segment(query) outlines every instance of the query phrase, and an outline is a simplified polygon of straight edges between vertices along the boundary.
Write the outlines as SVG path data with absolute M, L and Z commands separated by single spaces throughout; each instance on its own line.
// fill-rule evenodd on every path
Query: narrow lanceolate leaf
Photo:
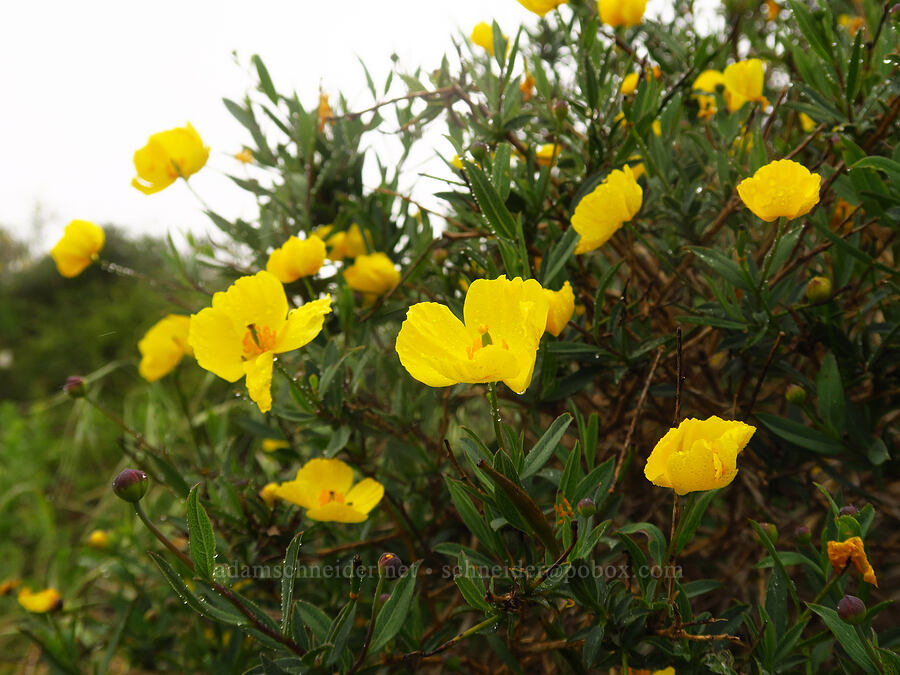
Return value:
M 397 582 L 388 599 L 376 618 L 372 636 L 370 651 L 375 654 L 398 633 L 405 620 L 412 602 L 417 572 L 420 563 L 416 561 Z
M 294 591 L 294 581 L 296 577 L 298 556 L 303 532 L 299 532 L 293 539 L 287 548 L 282 577 L 281 602 L 282 613 L 281 628 L 282 635 L 287 636 L 291 635 L 291 627 Z
M 823 360 L 817 379 L 817 393 L 819 413 L 831 430 L 837 433 L 843 432 L 846 418 L 844 388 L 836 359 L 833 353 L 829 352 Z
M 842 620 L 834 609 L 816 604 L 808 603 L 808 607 L 820 617 L 852 660 L 866 673 L 875 673 L 880 671 L 869 657 L 860 637 L 855 628 Z
M 215 557 L 215 537 L 211 522 L 198 497 L 198 484 L 191 489 L 187 499 L 187 509 L 191 558 L 195 566 L 195 571 L 199 577 L 208 580 L 212 580 Z
M 246 617 L 236 612 L 222 610 L 190 591 L 181 577 L 162 556 L 150 550 L 149 555 L 173 589 L 186 605 L 202 616 L 234 626 L 244 626 L 248 623 Z
M 546 463 L 553 454 L 572 420 L 572 416 L 565 412 L 556 419 L 538 441 L 525 458 L 523 468 L 519 476 L 523 480 L 537 473 Z
M 466 176 L 469 180 L 474 198 L 480 207 L 489 227 L 493 230 L 496 235 L 511 240 L 515 238 L 516 226 L 515 220 L 485 173 L 475 164 L 467 160 L 463 160 Z

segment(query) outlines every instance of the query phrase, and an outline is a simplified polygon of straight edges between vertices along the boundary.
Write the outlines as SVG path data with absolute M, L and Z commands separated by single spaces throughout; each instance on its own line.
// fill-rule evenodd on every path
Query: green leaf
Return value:
M 845 399 L 844 390 L 836 359 L 833 353 L 829 352 L 823 360 L 817 379 L 817 387 L 818 409 L 820 414 L 831 430 L 838 434 L 842 433 L 845 428 Z
M 296 606 L 296 610 L 300 615 L 303 622 L 310 630 L 319 643 L 324 643 L 327 638 L 331 621 L 325 613 L 319 608 L 302 599 L 297 601 Z
M 182 601 L 200 615 L 232 626 L 244 626 L 249 623 L 243 615 L 222 610 L 196 595 L 189 590 L 181 577 L 162 556 L 155 552 L 149 550 L 148 553 L 164 577 Z
M 298 556 L 303 533 L 301 530 L 291 541 L 286 552 L 282 577 L 281 600 L 282 617 L 281 628 L 282 635 L 287 636 L 291 635 L 291 622 L 293 606 L 294 582 L 296 577 Z
M 850 166 L 850 170 L 869 168 L 884 172 L 890 176 L 894 182 L 900 182 L 900 162 L 881 156 L 868 156 L 854 163 Z
M 855 627 L 844 622 L 833 609 L 808 602 L 808 608 L 821 617 L 823 621 L 835 637 L 841 646 L 855 663 L 867 673 L 875 674 L 879 669 L 870 659 Z
M 797 422 L 766 413 L 757 413 L 755 417 L 776 435 L 783 439 L 788 441 L 795 445 L 821 454 L 832 455 L 840 454 L 844 450 L 844 446 L 839 442 L 828 436 Z
M 487 612 L 491 612 L 492 608 L 485 598 L 485 591 L 483 583 L 481 579 L 477 577 L 477 570 L 463 551 L 460 551 L 457 558 L 457 564 L 460 572 L 454 576 L 454 581 L 459 589 L 466 603 L 475 608 Z
M 485 173 L 475 164 L 467 160 L 462 160 L 465 168 L 465 172 L 470 184 L 473 195 L 481 210 L 488 225 L 497 236 L 510 240 L 515 239 L 516 222 Z
M 559 240 L 552 245 L 546 258 L 541 270 L 541 283 L 545 288 L 549 288 L 560 272 L 564 269 L 565 265 L 571 257 L 577 245 L 579 239 L 579 235 L 574 229 L 570 227 Z
M 559 444 L 572 420 L 572 416 L 567 413 L 563 413 L 551 424 L 525 458 L 523 467 L 519 477 L 524 480 L 538 472 L 546 463 L 556 450 Z
M 445 476 L 445 481 L 452 500 L 456 509 L 466 526 L 485 547 L 495 555 L 503 555 L 503 546 L 498 534 L 490 528 L 467 495 L 465 491 L 457 481 Z
M 651 523 L 643 522 L 637 523 L 630 523 L 618 529 L 617 533 L 626 534 L 630 534 L 640 532 L 647 536 L 649 543 L 649 550 L 652 558 L 658 565 L 662 566 L 665 564 L 666 546 L 666 541 L 665 537 L 657 526 Z
M 260 83 L 261 89 L 274 104 L 278 104 L 278 96 L 273 83 L 267 69 L 262 60 L 258 55 L 254 54 L 251 58 L 252 63 L 255 65 Z
M 848 68 L 848 73 L 846 83 L 846 99 L 848 106 L 852 109 L 853 102 L 856 98 L 861 80 L 859 76 L 863 60 L 862 45 L 862 38 L 864 31 L 859 30 L 856 35 Z
M 787 573 L 785 566 L 771 539 L 759 523 L 751 519 L 750 524 L 759 539 L 768 551 L 774 562 L 775 568 L 782 576 L 781 593 L 783 594 L 785 588 L 790 593 L 795 609 L 799 610 L 799 600 L 793 582 Z
M 416 561 L 397 582 L 387 601 L 379 612 L 376 619 L 372 636 L 370 650 L 375 654 L 398 633 L 405 620 L 412 602 L 417 572 L 420 563 Z
M 750 293 L 749 286 L 741 269 L 737 263 L 720 251 L 701 247 L 690 247 L 690 249 L 700 260 L 709 266 L 725 280 L 735 287 Z
M 821 23 L 817 21 L 810 11 L 795 0 L 788 0 L 794 17 L 800 30 L 806 38 L 812 48 L 828 67 L 833 62 L 830 45 L 822 27 Z
M 719 489 L 705 491 L 698 499 L 692 495 L 690 504 L 682 516 L 676 535 L 676 543 L 675 554 L 679 554 L 692 539 L 709 505 L 718 494 Z
M 199 485 L 195 485 L 191 490 L 187 499 L 187 510 L 191 558 L 194 562 L 196 574 L 205 580 L 212 580 L 216 552 L 215 537 L 211 522 L 198 497 L 198 491 Z

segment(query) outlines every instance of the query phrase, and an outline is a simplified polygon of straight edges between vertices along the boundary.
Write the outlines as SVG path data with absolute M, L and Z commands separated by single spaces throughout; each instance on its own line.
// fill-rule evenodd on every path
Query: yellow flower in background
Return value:
M 18 588 L 21 583 L 19 579 L 7 579 L 0 583 L 0 597 L 2 597 L 10 594 Z
M 278 489 L 279 484 L 274 482 L 270 482 L 261 489 L 258 494 L 264 503 L 271 508 L 276 502 L 278 498 L 276 493 Z
M 193 353 L 188 341 L 189 326 L 191 321 L 190 316 L 170 314 L 152 326 L 138 343 L 138 349 L 142 357 L 138 368 L 140 376 L 150 382 L 158 380 L 173 370 L 185 355 L 189 355 Z
M 742 180 L 737 187 L 738 194 L 746 206 L 756 215 L 768 223 L 780 217 L 792 219 L 805 215 L 818 203 L 821 176 L 812 173 L 802 165 L 791 160 L 784 159 L 774 161 L 758 169 L 753 176 Z
M 725 79 L 723 74 L 719 70 L 710 69 L 702 72 L 693 82 L 692 87 L 693 91 L 705 92 L 705 94 L 696 94 L 695 97 L 699 106 L 698 117 L 702 119 L 707 119 L 715 115 L 717 111 L 716 99 L 714 94 L 719 86 L 725 87 Z
M 542 17 L 552 10 L 562 4 L 566 4 L 569 0 L 517 0 L 521 5 L 530 11 Z
M 243 150 L 235 154 L 233 157 L 240 162 L 245 164 L 253 162 L 253 156 L 252 151 L 248 148 L 244 148 Z
M 606 24 L 615 28 L 621 26 L 630 27 L 640 25 L 646 8 L 647 0 L 599 0 L 597 3 L 598 11 L 601 21 Z
M 333 112 L 329 104 L 329 95 L 320 92 L 319 97 L 319 102 L 317 111 L 318 121 L 318 129 L 319 133 L 322 133 L 333 114 Z
M 759 59 L 754 58 L 748 60 L 740 61 L 726 67 L 723 73 L 724 84 L 726 88 L 725 97 L 730 112 L 734 112 L 741 108 L 747 101 L 760 102 L 764 107 L 768 105 L 767 99 L 762 95 L 764 84 L 764 73 L 763 62 Z
M 266 270 L 271 273 L 282 283 L 290 283 L 302 277 L 313 275 L 321 268 L 326 256 L 326 246 L 324 241 L 315 235 L 302 240 L 292 235 L 280 248 L 276 248 L 269 256 L 266 266 Z
M 110 536 L 107 531 L 98 529 L 91 532 L 88 537 L 86 543 L 88 547 L 98 550 L 103 550 L 109 548 Z
M 73 220 L 66 227 L 62 237 L 51 250 L 51 256 L 56 264 L 58 272 L 64 277 L 71 278 L 78 275 L 95 260 L 105 244 L 105 234 L 102 228 L 91 222 L 82 220 Z
M 179 177 L 186 180 L 201 169 L 208 160 L 209 150 L 191 124 L 151 135 L 146 145 L 135 152 L 133 159 L 137 174 L 131 183 L 133 187 L 148 195 L 161 191 L 173 183 Z
M 348 229 L 343 231 L 333 232 L 334 227 L 329 225 L 318 228 L 311 234 L 323 240 L 328 248 L 327 259 L 334 261 L 339 261 L 345 258 L 353 258 L 366 253 L 372 246 L 372 237 L 368 231 L 363 232 L 358 225 L 354 223 Z
M 802 130 L 807 133 L 813 130 L 818 124 L 810 117 L 806 114 L 801 112 L 798 117 Z
M 402 277 L 393 262 L 385 253 L 378 252 L 370 254 L 364 254 L 357 257 L 352 265 L 344 270 L 344 276 L 349 286 L 354 290 L 365 294 L 370 302 L 375 297 L 384 294 L 396 287 Z
M 280 449 L 289 448 L 290 446 L 286 440 L 280 439 L 268 438 L 261 441 L 261 449 L 265 452 L 270 453 Z
M 847 14 L 840 14 L 837 19 L 838 25 L 846 29 L 851 37 L 855 37 L 856 33 L 865 26 L 865 19 L 860 16 L 851 16 Z
M 527 65 L 526 68 L 526 75 L 519 87 L 524 102 L 528 102 L 532 98 L 534 89 L 536 82 L 535 78 L 527 71 Z
M 827 541 L 827 554 L 835 573 L 840 574 L 847 565 L 852 563 L 857 570 L 862 575 L 863 580 L 877 587 L 878 585 L 875 573 L 866 555 L 863 541 L 858 535 L 842 542 L 832 541 Z
M 251 399 L 256 402 L 261 412 L 270 411 L 272 402 L 271 387 L 274 356 L 278 354 L 298 349 L 313 340 L 322 329 L 325 314 L 331 311 L 331 296 L 310 302 L 289 312 L 287 299 L 281 282 L 269 272 L 261 271 L 255 275 L 239 278 L 226 291 L 213 294 L 212 305 L 191 316 L 188 341 L 200 366 L 230 382 L 235 382 L 246 375 L 246 384 Z
M 630 166 L 634 179 L 637 180 L 645 173 L 645 169 L 641 155 L 630 155 L 627 161 L 631 163 L 626 166 Z
M 575 250 L 576 254 L 589 252 L 604 244 L 625 222 L 630 221 L 639 210 L 642 204 L 642 189 L 638 184 L 631 168 L 627 165 L 621 170 L 614 170 L 590 193 L 581 199 L 576 208 L 571 220 L 572 227 L 582 236 Z
M 523 393 L 531 382 L 537 350 L 546 325 L 549 302 L 540 284 L 532 279 L 525 281 L 518 277 L 511 280 L 501 276 L 493 280 L 477 279 L 467 288 L 463 311 L 464 322 L 459 320 L 446 305 L 431 302 L 417 303 L 410 308 L 397 338 L 396 349 L 401 362 L 413 378 L 429 386 L 440 387 L 461 383 L 485 383 L 502 381 L 514 392 Z
M 730 421 L 714 416 L 705 420 L 685 419 L 675 428 L 670 429 L 656 445 L 647 460 L 644 471 L 645 477 L 652 483 L 661 487 L 672 488 L 680 495 L 695 491 L 716 489 L 729 485 L 737 473 L 736 457 L 745 447 L 756 430 L 753 426 L 737 421 Z
M 311 520 L 350 523 L 358 523 L 366 520 L 370 511 L 380 502 L 384 493 L 384 486 L 372 478 L 366 478 L 353 487 L 353 472 L 350 466 L 341 460 L 316 458 L 309 461 L 299 470 L 294 480 L 278 484 L 274 490 L 274 496 L 300 506 L 306 509 L 306 517 Z
M 575 310 L 575 299 L 573 290 L 569 281 L 565 281 L 563 287 L 558 291 L 554 291 L 544 288 L 544 292 L 547 297 L 549 303 L 549 307 L 545 331 L 557 337 L 567 325 Z
M 491 25 L 485 22 L 479 22 L 473 29 L 470 38 L 472 43 L 484 49 L 492 56 L 494 55 L 493 34 L 493 30 Z
M 540 166 L 551 166 L 559 154 L 559 147 L 554 144 L 544 144 L 537 147 L 535 154 L 536 163 Z
M 25 587 L 18 593 L 18 603 L 26 610 L 33 613 L 48 613 L 61 609 L 63 604 L 61 595 L 56 589 L 48 588 L 35 593 L 30 588 Z
M 620 87 L 620 93 L 624 95 L 630 95 L 635 91 L 639 82 L 639 74 L 636 72 L 632 72 L 625 76 Z

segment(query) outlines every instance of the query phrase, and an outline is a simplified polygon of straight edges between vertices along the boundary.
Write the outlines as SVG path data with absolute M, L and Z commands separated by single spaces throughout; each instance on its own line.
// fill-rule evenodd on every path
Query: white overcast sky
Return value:
M 452 47 L 451 39 L 483 20 L 496 19 L 507 34 L 513 34 L 520 23 L 533 24 L 539 20 L 514 0 L 334 0 L 330 2 L 299 0 L 195 0 L 140 2 L 121 0 L 0 0 L 0 226 L 47 249 L 72 218 L 118 224 L 134 232 L 206 232 L 210 227 L 196 200 L 180 181 L 159 194 L 146 196 L 131 187 L 133 153 L 151 133 L 191 122 L 212 149 L 208 166 L 190 181 L 212 208 L 229 217 L 253 217 L 254 204 L 224 176 L 242 171 L 232 157 L 246 139 L 245 132 L 223 107 L 221 97 L 239 99 L 254 82 L 248 58 L 260 53 L 280 91 L 296 91 L 307 108 L 317 103 L 319 87 L 333 95 L 340 89 L 351 101 L 370 102 L 357 56 L 367 64 L 377 84 L 383 83 L 391 65 L 390 54 L 398 53 L 400 71 L 432 70 Z M 33 240 L 32 223 L 38 205 L 45 225 L 39 237 Z

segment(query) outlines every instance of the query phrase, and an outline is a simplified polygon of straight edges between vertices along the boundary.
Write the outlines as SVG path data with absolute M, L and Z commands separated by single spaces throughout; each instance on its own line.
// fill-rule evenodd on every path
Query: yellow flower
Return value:
M 858 16 L 850 16 L 846 14 L 840 14 L 837 19 L 837 24 L 846 29 L 853 38 L 859 30 L 865 26 L 865 18 Z
M 59 273 L 64 277 L 71 278 L 78 275 L 97 258 L 97 254 L 102 250 L 105 242 L 105 234 L 102 228 L 91 222 L 82 220 L 73 220 L 66 227 L 62 237 L 51 250 L 51 256 L 55 262 Z
M 134 161 L 137 177 L 133 178 L 131 183 L 133 187 L 148 195 L 161 191 L 173 183 L 180 177 L 186 180 L 201 169 L 206 164 L 210 151 L 191 124 L 151 135 L 146 145 L 134 153 Z
M 94 530 L 89 535 L 87 541 L 87 546 L 94 549 L 101 550 L 108 548 L 110 541 L 110 536 L 108 532 L 104 530 Z
M 646 8 L 647 0 L 599 0 L 597 3 L 598 11 L 602 22 L 613 27 L 626 26 L 624 27 L 638 26 L 641 22 Z
M 0 583 L 0 597 L 2 597 L 10 594 L 19 587 L 20 583 L 20 579 L 7 579 Z
M 360 255 L 367 253 L 372 244 L 371 234 L 367 231 L 363 232 L 355 222 L 347 230 L 332 233 L 333 225 L 324 226 L 316 229 L 311 235 L 318 237 L 324 241 L 329 250 L 327 256 L 329 260 L 338 261 L 348 258 L 354 258 Z
M 451 165 L 458 170 L 463 170 L 464 166 L 460 157 L 458 154 L 454 154 L 454 155 L 451 161 Z
M 875 573 L 866 555 L 863 542 L 860 537 L 854 536 L 842 542 L 832 541 L 827 541 L 827 554 L 835 572 L 839 574 L 851 562 L 859 573 L 863 576 L 863 580 L 877 587 L 877 581 Z
M 557 145 L 553 144 L 544 144 L 537 147 L 535 154 L 536 161 L 539 166 L 551 166 L 559 154 L 559 149 Z
M 592 192 L 581 199 L 576 208 L 571 220 L 572 226 L 582 236 L 575 250 L 576 254 L 589 252 L 604 244 L 626 222 L 632 219 L 642 206 L 642 189 L 638 184 L 631 168 L 627 165 L 621 170 L 613 170 Z
M 544 288 L 544 292 L 547 297 L 549 304 L 549 308 L 545 330 L 555 336 L 559 336 L 562 331 L 566 326 L 575 311 L 574 294 L 570 283 L 567 280 L 559 291 L 554 291 Z
M 56 611 L 62 608 L 63 603 L 61 595 L 56 589 L 50 588 L 45 589 L 36 593 L 26 586 L 18 593 L 18 601 L 21 606 L 28 611 L 34 613 L 46 613 Z
M 393 262 L 387 255 L 381 252 L 359 255 L 353 264 L 344 270 L 344 276 L 349 286 L 354 290 L 365 294 L 370 301 L 379 295 L 383 295 L 397 286 L 401 277 Z
M 493 34 L 493 29 L 492 25 L 485 22 L 480 22 L 473 28 L 470 39 L 474 44 L 485 49 L 491 57 L 494 55 Z M 503 37 L 506 38 L 505 34 Z
M 725 86 L 725 79 L 723 74 L 719 70 L 710 69 L 702 72 L 694 81 L 691 88 L 696 91 L 704 92 L 707 94 L 696 94 L 695 97 L 699 106 L 698 117 L 702 119 L 707 119 L 715 115 L 717 111 L 716 99 L 713 95 L 719 86 Z
M 138 343 L 138 349 L 142 356 L 139 366 L 139 373 L 145 380 L 152 382 L 161 378 L 173 370 L 179 363 L 184 355 L 189 355 L 193 353 L 188 341 L 190 317 L 182 315 L 170 314 L 152 326 Z
M 728 421 L 715 416 L 705 420 L 685 419 L 675 428 L 670 429 L 656 445 L 647 460 L 644 471 L 645 477 L 654 484 L 661 487 L 672 488 L 680 495 L 695 491 L 716 489 L 728 485 L 737 474 L 736 457 L 744 448 L 755 431 L 755 427 L 736 421 Z
M 662 136 L 661 120 L 654 120 L 651 126 L 653 133 L 657 136 Z
M 780 217 L 795 219 L 808 213 L 818 202 L 821 176 L 812 173 L 802 165 L 791 160 L 784 159 L 774 161 L 758 169 L 753 176 L 742 180 L 737 187 L 738 194 L 746 206 L 756 215 L 768 223 Z
M 627 161 L 632 163 L 627 165 L 631 168 L 634 179 L 637 180 L 645 173 L 645 168 L 640 155 L 636 154 L 628 157 Z
M 282 283 L 290 283 L 302 277 L 313 275 L 321 268 L 326 256 L 326 246 L 322 239 L 316 236 L 311 236 L 303 240 L 292 235 L 280 248 L 276 248 L 269 256 L 266 266 L 266 270 L 274 275 Z
M 639 74 L 636 72 L 632 72 L 625 76 L 620 87 L 620 93 L 624 95 L 630 95 L 635 91 L 639 82 Z
M 188 342 L 193 349 L 199 365 L 231 383 L 246 375 L 247 388 L 251 399 L 256 402 L 261 412 L 270 411 L 272 402 L 271 387 L 274 355 L 300 348 L 315 338 L 322 328 L 325 314 L 331 311 L 331 296 L 310 302 L 289 312 L 287 299 L 282 284 L 270 272 L 262 271 L 255 275 L 243 277 L 234 282 L 225 292 L 218 292 L 212 297 L 212 305 L 191 316 Z
M 329 104 L 329 99 L 328 95 L 324 93 L 319 93 L 319 103 L 317 112 L 318 116 L 318 129 L 319 133 L 323 132 L 328 121 L 333 116 L 333 112 Z
M 764 107 L 768 105 L 767 99 L 762 95 L 764 83 L 764 75 L 763 64 L 760 59 L 753 58 L 748 60 L 737 62 L 726 67 L 723 73 L 724 84 L 726 88 L 725 97 L 730 112 L 738 111 L 747 101 L 761 102 Z
M 470 284 L 467 290 L 463 309 L 464 323 L 459 320 L 447 306 L 431 302 L 414 304 L 409 310 L 396 341 L 396 350 L 401 362 L 413 378 L 429 386 L 439 387 L 462 383 L 485 383 L 503 381 L 513 392 L 522 393 L 530 384 L 539 343 L 547 323 L 549 303 L 542 287 L 533 279 L 525 281 L 518 277 L 511 280 L 501 276 L 493 280 L 478 279 Z
M 517 0 L 521 5 L 530 11 L 542 17 L 547 13 L 562 4 L 566 4 L 569 0 Z
M 277 497 L 276 493 L 280 484 L 274 482 L 270 482 L 263 487 L 258 493 L 263 502 L 269 507 L 273 507 L 278 497 Z
M 353 487 L 353 470 L 341 460 L 316 458 L 311 460 L 299 470 L 295 480 L 278 484 L 274 491 L 276 497 L 300 506 L 306 509 L 306 517 L 311 520 L 351 523 L 362 522 L 366 520 L 370 511 L 380 502 L 384 493 L 384 486 L 372 478 L 366 478 Z
M 262 439 L 261 448 L 264 452 L 270 453 L 280 449 L 282 449 L 290 447 L 289 443 L 285 440 L 281 439 L 273 439 L 270 438 L 266 439 Z
M 235 154 L 234 158 L 239 161 L 246 164 L 253 162 L 253 156 L 252 151 L 248 148 L 244 148 L 243 150 Z
M 806 114 L 801 112 L 799 115 L 799 120 L 802 130 L 807 133 L 813 130 L 818 124 L 810 117 Z

